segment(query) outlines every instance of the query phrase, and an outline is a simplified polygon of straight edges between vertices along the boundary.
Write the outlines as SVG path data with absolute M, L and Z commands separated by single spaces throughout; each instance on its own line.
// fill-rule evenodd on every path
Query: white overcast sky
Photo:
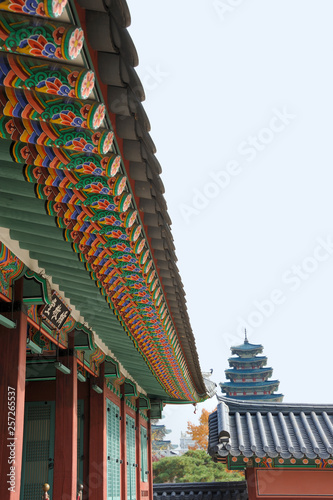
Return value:
M 332 0 L 227 0 L 218 2 L 211 0 L 128 0 L 132 21 L 129 30 L 139 54 L 138 72 L 146 91 L 144 106 L 151 123 L 151 135 L 157 147 L 157 157 L 160 161 L 180 271 L 185 289 L 189 314 L 203 371 L 214 369 L 212 379 L 217 383 L 223 381 L 231 346 L 242 341 L 237 330 L 243 320 L 247 323 L 250 342 L 263 344 L 274 378 L 278 378 L 285 402 L 332 403 L 333 317 L 333 166 L 332 159 L 333 105 L 332 32 L 333 4 Z M 170 436 L 176 445 L 188 419 L 196 421 L 192 406 L 169 407 L 165 409 L 165 424 L 174 431 Z M 215 398 L 199 406 L 212 410 L 216 404 Z

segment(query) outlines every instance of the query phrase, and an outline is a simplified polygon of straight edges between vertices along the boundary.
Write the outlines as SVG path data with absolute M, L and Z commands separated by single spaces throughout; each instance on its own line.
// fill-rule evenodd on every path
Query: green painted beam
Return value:
M 10 179 L 15 181 L 16 182 L 26 182 L 23 172 L 23 168 L 22 165 L 18 165 L 18 164 L 1 161 L 0 166 L 0 183 L 1 183 L 3 179 Z
M 132 340 L 126 333 L 93 280 L 91 280 L 84 264 L 78 259 L 78 255 L 72 251 L 70 243 L 64 240 L 62 230 L 55 225 L 55 219 L 47 215 L 45 211 L 45 201 L 34 198 L 34 192 L 33 185 L 26 182 L 15 182 L 0 178 L 0 185 L 0 211 L 0 225 L 10 228 L 12 238 L 21 242 L 21 246 L 29 250 L 31 257 L 37 260 L 39 264 L 53 279 L 93 329 L 111 350 L 123 366 L 144 389 L 155 396 L 168 397 L 163 388 L 156 379 L 142 356 L 136 348 Z M 13 194 L 9 182 L 18 186 L 19 195 Z
M 5 192 L 1 192 L 0 188 L 0 207 L 6 207 L 14 210 L 23 211 L 31 215 L 30 219 L 34 220 L 37 214 L 38 215 L 46 219 L 47 217 L 50 222 L 51 217 L 45 212 L 45 201 L 36 198 L 32 198 L 25 196 L 17 196 Z M 36 219 L 37 222 L 40 219 Z
M 5 193 L 9 193 L 15 195 L 25 196 L 28 197 L 35 198 L 34 188 L 34 184 L 26 182 L 17 182 L 13 183 L 12 180 L 8 179 L 1 179 L 0 188 L 0 192 Z
M 8 318 L 0 314 L 0 324 L 6 328 L 11 329 L 17 328 L 16 327 L 16 323 L 12 321 Z
M 11 147 L 13 143 L 13 141 L 4 139 L 1 139 L 0 144 L 0 159 L 6 161 L 14 161 L 12 160 L 11 151 Z
M 50 216 L 50 226 L 45 227 L 45 226 L 42 227 L 38 224 L 26 222 L 18 221 L 19 220 L 13 221 L 10 220 L 11 224 L 10 225 L 11 231 L 16 231 L 22 233 L 26 233 L 31 237 L 26 237 L 25 241 L 30 241 L 35 244 L 39 240 L 43 241 L 46 238 L 54 240 L 62 240 L 62 230 L 56 227 L 54 219 Z M 3 218 L 0 213 L 0 219 L 8 224 L 9 219 Z

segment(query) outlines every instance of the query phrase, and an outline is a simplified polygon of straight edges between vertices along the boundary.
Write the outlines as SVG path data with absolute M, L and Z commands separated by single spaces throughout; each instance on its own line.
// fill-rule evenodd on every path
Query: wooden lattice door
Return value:
M 42 490 L 42 486 L 46 481 L 50 486 L 50 497 L 52 498 L 54 456 L 55 402 L 26 402 L 25 407 L 24 432 L 22 474 L 20 500 L 35 500 L 41 497 Z

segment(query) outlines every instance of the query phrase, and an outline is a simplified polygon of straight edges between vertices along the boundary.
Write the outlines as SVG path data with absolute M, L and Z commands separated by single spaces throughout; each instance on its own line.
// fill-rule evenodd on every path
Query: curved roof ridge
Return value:
M 333 404 L 326 404 L 296 403 L 268 403 L 260 401 L 249 401 L 236 400 L 229 398 L 221 396 L 217 396 L 218 401 L 227 404 L 229 407 L 229 411 L 250 411 L 250 410 L 263 412 L 265 410 L 270 412 L 275 410 L 280 412 L 287 411 L 305 411 L 309 412 L 313 411 L 332 412 L 333 414 Z

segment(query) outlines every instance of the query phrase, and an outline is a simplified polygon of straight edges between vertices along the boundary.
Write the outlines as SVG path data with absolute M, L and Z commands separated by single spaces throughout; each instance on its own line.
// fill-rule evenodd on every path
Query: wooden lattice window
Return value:
M 147 429 L 143 426 L 141 425 L 140 431 L 141 443 L 141 481 L 143 482 L 147 482 L 148 480 L 148 440 Z
M 126 414 L 126 443 L 127 465 L 127 500 L 136 500 L 136 468 L 137 466 L 135 458 L 135 419 Z
M 107 409 L 107 415 L 106 419 L 107 429 L 107 500 L 120 500 L 120 416 L 119 407 L 107 399 L 106 403 Z

